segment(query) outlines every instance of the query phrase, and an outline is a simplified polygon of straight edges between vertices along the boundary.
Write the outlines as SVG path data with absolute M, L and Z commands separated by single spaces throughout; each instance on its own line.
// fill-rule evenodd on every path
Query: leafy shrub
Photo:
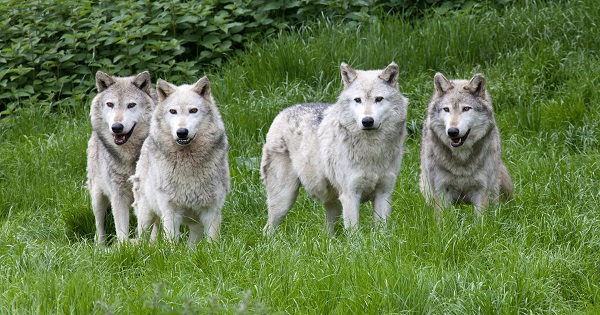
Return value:
M 472 5 L 474 1 L 456 0 L 451 1 L 435 0 L 355 0 L 333 1 L 284 0 L 276 1 L 261 0 L 155 1 L 146 0 L 104 1 L 85 0 L 81 1 L 53 0 L 9 0 L 0 3 L 0 13 L 4 18 L 0 25 L 2 36 L 0 40 L 0 116 L 8 114 L 25 102 L 40 103 L 51 108 L 65 98 L 83 98 L 93 86 L 93 74 L 100 69 L 112 74 L 129 75 L 150 69 L 153 75 L 186 82 L 204 72 L 200 68 L 220 66 L 226 56 L 242 53 L 250 42 L 265 39 L 279 31 L 317 17 L 346 20 L 357 25 L 382 14 L 395 13 L 407 16 L 416 16 L 432 5 L 439 5 L 440 10 Z M 502 4 L 508 0 L 496 0 Z

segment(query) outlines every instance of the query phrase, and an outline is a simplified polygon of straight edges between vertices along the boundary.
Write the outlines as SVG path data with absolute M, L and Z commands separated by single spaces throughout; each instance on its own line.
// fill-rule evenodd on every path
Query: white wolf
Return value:
M 93 99 L 90 111 L 92 126 L 92 133 L 88 143 L 87 156 L 87 186 L 89 190 L 97 228 L 96 241 L 102 245 L 106 241 L 105 218 L 109 205 L 111 206 L 116 229 L 117 239 L 122 242 L 128 238 L 129 228 L 129 216 L 131 205 L 133 201 L 132 186 L 128 179 L 135 171 L 135 166 L 144 140 L 147 136 L 149 129 L 151 116 L 156 102 L 156 95 L 151 83 L 151 78 L 149 72 L 143 72 L 135 76 L 120 78 L 98 71 L 96 75 L 96 84 L 98 93 Z
M 156 82 L 159 102 L 153 116 L 149 135 L 143 146 L 135 174 L 131 179 L 133 183 L 135 199 L 134 206 L 138 222 L 138 237 L 152 226 L 152 240 L 157 236 L 160 220 L 168 237 L 172 239 L 178 238 L 181 223 L 190 227 L 189 243 L 196 243 L 204 233 L 213 241 L 218 237 L 221 223 L 221 211 L 230 187 L 230 175 L 228 165 L 228 143 L 223 121 L 212 97 L 209 79 L 204 77 L 192 85 L 176 86 L 160 79 Z
M 345 229 L 354 227 L 358 224 L 360 202 L 373 201 L 375 221 L 386 222 L 391 212 L 391 198 L 403 156 L 408 101 L 400 92 L 397 84 L 399 69 L 394 62 L 382 70 L 359 71 L 342 62 L 340 69 L 344 87 L 336 104 L 300 104 L 283 110 L 274 120 L 266 137 L 261 164 L 261 175 L 267 191 L 268 217 L 264 232 L 273 233 L 276 226 L 280 224 L 294 203 L 301 183 L 308 193 L 322 202 L 326 211 L 326 227 L 329 233 L 333 233 L 333 227 L 341 214 Z
M 491 98 L 486 88 L 485 78 L 480 74 L 475 74 L 471 80 L 448 80 L 442 73 L 437 73 L 434 78 L 435 91 L 429 103 L 427 117 L 424 123 L 422 136 L 420 188 L 428 203 L 434 205 L 437 218 L 443 209 L 452 203 L 462 202 L 472 204 L 476 215 L 481 216 L 489 204 L 496 204 L 501 197 L 505 199 L 513 195 L 513 187 L 508 170 L 501 159 L 501 143 L 498 129 L 495 122 Z

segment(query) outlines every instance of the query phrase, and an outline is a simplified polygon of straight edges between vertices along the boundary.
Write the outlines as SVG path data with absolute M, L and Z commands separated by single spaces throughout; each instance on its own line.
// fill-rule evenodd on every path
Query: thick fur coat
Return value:
M 373 201 L 376 221 L 385 222 L 390 216 L 393 192 L 403 155 L 408 101 L 398 90 L 398 66 L 394 62 L 383 70 L 359 71 L 343 63 L 340 67 L 344 88 L 335 104 L 312 103 L 295 105 L 281 112 L 274 120 L 266 137 L 261 164 L 261 175 L 267 191 L 268 217 L 265 231 L 271 234 L 282 221 L 295 201 L 301 184 L 310 195 L 323 202 L 326 212 L 326 226 L 331 234 L 335 222 L 342 216 L 345 228 L 351 228 L 357 225 L 359 217 L 359 207 L 362 202 Z
M 102 244 L 106 241 L 105 218 L 110 205 L 114 218 L 117 238 L 120 242 L 128 239 L 130 210 L 133 200 L 132 187 L 128 179 L 135 171 L 135 167 L 143 142 L 148 135 L 152 113 L 157 100 L 156 94 L 152 87 L 150 73 L 143 72 L 135 76 L 122 78 L 108 75 L 99 71 L 96 75 L 96 84 L 98 93 L 93 99 L 90 110 L 92 126 L 92 133 L 88 143 L 87 154 L 87 186 L 91 197 L 92 207 L 95 217 L 97 233 L 96 240 Z
M 474 205 L 476 215 L 481 215 L 490 204 L 496 204 L 501 197 L 505 199 L 513 196 L 513 187 L 509 173 L 501 158 L 501 145 L 499 132 L 495 122 L 491 98 L 486 88 L 485 78 L 481 74 L 477 74 L 470 80 L 448 80 L 442 73 L 437 73 L 434 78 L 434 93 L 429 103 L 427 116 L 423 126 L 421 153 L 421 175 L 420 188 L 428 203 L 434 206 L 438 217 L 443 209 L 453 203 L 463 202 Z
M 211 93 L 209 80 L 204 77 L 192 85 L 176 86 L 160 79 L 157 83 L 159 102 L 153 116 L 149 135 L 143 146 L 135 174 L 132 178 L 135 198 L 134 208 L 138 221 L 138 233 L 141 234 L 153 228 L 152 238 L 156 237 L 160 221 L 168 238 L 173 239 L 178 237 L 181 224 L 189 225 L 190 231 L 189 241 L 194 244 L 205 234 L 212 240 L 217 239 L 221 223 L 221 211 L 230 187 L 230 175 L 228 165 L 228 143 L 224 125 Z

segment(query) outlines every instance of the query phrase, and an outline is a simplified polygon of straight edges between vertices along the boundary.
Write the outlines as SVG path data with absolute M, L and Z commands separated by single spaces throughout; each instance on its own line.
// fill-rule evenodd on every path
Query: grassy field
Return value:
M 90 132 L 89 103 L 74 100 L 70 109 L 54 112 L 36 110 L 36 104 L 0 121 L 0 314 L 12 314 L 470 314 L 600 314 L 600 89 L 600 44 L 596 24 L 600 19 L 600 7 L 592 0 L 540 3 L 532 1 L 501 11 L 478 8 L 410 23 L 391 17 L 355 29 L 323 21 L 252 47 L 245 55 L 208 74 L 229 132 L 232 190 L 224 208 L 221 241 L 216 244 L 201 243 L 192 249 L 182 242 L 99 247 L 93 243 L 94 221 L 85 184 L 86 147 Z M 358 237 L 349 239 L 341 231 L 332 239 L 322 231 L 325 219 L 323 207 L 302 193 L 275 237 L 265 238 L 260 231 L 266 220 L 265 193 L 259 179 L 260 152 L 269 124 L 280 109 L 301 101 L 334 102 L 341 88 L 339 65 L 343 60 L 358 69 L 383 68 L 393 60 L 401 66 L 400 88 L 410 100 L 407 149 L 394 196 L 393 214 L 388 226 L 375 228 L 370 204 L 362 207 Z M 472 207 L 456 207 L 438 223 L 418 190 L 420 132 L 426 105 L 433 90 L 432 77 L 438 70 L 453 78 L 469 78 L 478 71 L 487 77 L 502 138 L 504 159 L 515 181 L 515 199 L 488 212 L 483 222 L 475 222 Z

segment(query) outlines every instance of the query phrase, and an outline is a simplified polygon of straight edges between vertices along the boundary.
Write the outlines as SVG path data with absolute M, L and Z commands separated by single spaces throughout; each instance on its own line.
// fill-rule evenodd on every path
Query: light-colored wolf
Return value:
M 301 184 L 310 195 L 323 202 L 326 212 L 326 228 L 329 233 L 333 233 L 334 225 L 342 215 L 345 229 L 354 228 L 358 224 L 360 203 L 373 200 L 375 221 L 386 222 L 391 212 L 392 195 L 403 156 L 408 101 L 400 92 L 398 86 L 399 67 L 392 63 L 382 70 L 360 71 L 342 63 L 340 68 L 344 88 L 335 104 L 312 103 L 295 105 L 282 111 L 274 120 L 267 134 L 261 162 L 261 177 L 266 187 L 268 208 L 268 220 L 264 230 L 268 233 L 273 233 L 276 226 L 280 224 L 292 206 L 297 196 Z
M 135 174 L 132 178 L 135 199 L 134 207 L 138 222 L 138 237 L 153 227 L 151 236 L 154 240 L 158 233 L 158 225 L 161 220 L 166 234 L 172 241 L 179 236 L 181 223 L 190 227 L 189 244 L 196 243 L 205 233 L 211 241 L 217 239 L 221 223 L 221 213 L 230 185 L 230 174 L 228 166 L 228 141 L 223 121 L 212 96 L 210 83 L 207 77 L 203 77 L 193 85 L 176 86 L 160 79 L 156 82 L 159 102 L 153 116 L 149 135 L 143 146 Z
M 96 237 L 97 243 L 104 244 L 106 240 L 105 221 L 107 210 L 111 205 L 118 241 L 128 240 L 130 207 L 133 201 L 132 186 L 128 179 L 135 171 L 135 166 L 144 140 L 147 136 L 149 129 L 151 116 L 157 100 L 156 93 L 152 87 L 151 78 L 149 72 L 143 72 L 135 76 L 127 77 L 117 77 L 98 71 L 96 75 L 96 84 L 98 93 L 92 101 L 90 112 L 92 125 L 92 133 L 88 143 L 87 156 L 87 184 L 91 197 L 92 207 L 95 217 L 97 233 Z
M 489 204 L 496 204 L 500 198 L 505 199 L 513 196 L 513 185 L 508 170 L 501 159 L 501 144 L 499 132 L 495 122 L 491 98 L 486 88 L 486 81 L 482 74 L 475 74 L 471 80 L 448 80 L 442 73 L 437 73 L 434 78 L 434 92 L 429 104 L 427 116 L 424 123 L 422 135 L 420 188 L 428 203 L 436 208 L 436 219 L 440 216 L 442 210 L 453 203 L 464 203 L 473 204 L 476 216 L 483 214 Z

